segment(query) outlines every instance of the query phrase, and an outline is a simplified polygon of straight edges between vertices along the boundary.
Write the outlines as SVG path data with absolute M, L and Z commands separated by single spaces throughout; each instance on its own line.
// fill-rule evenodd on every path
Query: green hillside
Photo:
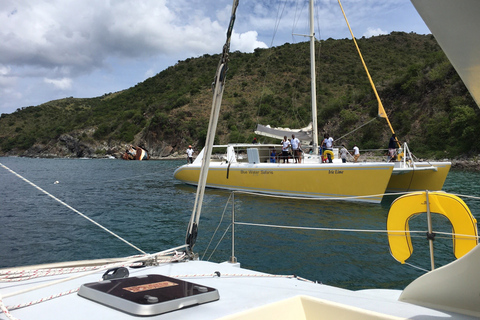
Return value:
M 106 154 L 120 154 L 128 144 L 144 145 L 154 157 L 168 156 L 178 152 L 183 154 L 189 143 L 198 150 L 204 143 L 212 99 L 212 83 L 219 56 L 205 55 L 182 61 L 139 84 L 123 91 L 86 99 L 67 98 L 48 102 L 41 105 L 22 108 L 11 114 L 2 114 L 0 118 L 0 155 L 53 156 L 102 156 Z M 480 153 L 480 112 L 460 79 L 432 36 L 394 32 L 389 35 L 359 39 L 358 42 L 391 122 L 400 140 L 408 142 L 411 150 L 419 157 L 442 158 L 468 157 Z M 310 95 L 309 43 L 297 43 L 266 49 L 258 49 L 253 53 L 231 52 L 223 104 L 217 132 L 217 143 L 251 142 L 257 123 L 283 127 L 298 128 L 308 125 L 311 116 Z M 386 121 L 377 117 L 377 103 L 353 43 L 347 39 L 328 39 L 317 44 L 317 89 L 319 133 L 330 132 L 335 139 L 347 134 L 340 142 L 350 147 L 356 142 L 362 149 L 386 148 L 390 133 Z

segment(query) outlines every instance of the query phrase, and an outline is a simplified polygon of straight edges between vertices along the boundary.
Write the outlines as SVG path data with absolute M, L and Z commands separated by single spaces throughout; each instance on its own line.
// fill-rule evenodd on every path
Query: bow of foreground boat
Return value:
M 178 280 L 192 283 L 199 289 L 184 290 L 185 296 L 178 295 L 180 290 L 173 291 L 172 296 L 161 295 L 160 301 L 148 301 L 154 294 L 151 288 L 137 287 L 137 292 L 133 294 L 145 300 L 130 303 L 120 296 L 121 305 L 115 305 L 115 296 L 104 299 L 93 294 L 86 298 L 81 296 L 75 290 L 84 284 L 97 283 L 104 270 L 39 289 L 7 297 L 14 292 L 23 291 L 46 283 L 46 279 L 34 278 L 21 282 L 3 284 L 0 293 L 4 297 L 3 302 L 11 311 L 10 318 L 29 319 L 136 319 L 140 315 L 146 316 L 150 319 L 242 319 L 260 318 L 271 319 L 290 319 L 294 318 L 317 319 L 321 315 L 331 318 L 356 319 L 397 319 L 404 318 L 427 319 L 437 318 L 474 319 L 464 315 L 432 309 L 398 301 L 401 290 L 369 290 L 353 291 L 316 283 L 290 275 L 272 275 L 241 268 L 238 263 L 216 263 L 201 261 L 184 260 L 139 268 L 129 268 L 131 278 L 144 278 L 148 275 L 162 275 L 170 278 L 152 284 L 163 291 L 168 284 L 173 288 L 189 288 L 184 282 L 177 285 Z M 210 296 L 203 302 L 200 294 L 208 293 L 206 288 L 217 290 L 219 298 Z M 62 281 L 71 276 L 63 274 L 49 276 L 47 281 Z M 107 281 L 118 287 L 123 279 Z M 28 306 L 18 309 L 14 307 L 24 303 Z M 0 319 L 8 319 L 7 314 L 2 313 Z M 52 299 L 47 299 L 58 295 L 62 296 Z M 169 311 L 160 315 L 154 313 Z M 34 303 L 40 300 L 47 300 L 40 303 Z

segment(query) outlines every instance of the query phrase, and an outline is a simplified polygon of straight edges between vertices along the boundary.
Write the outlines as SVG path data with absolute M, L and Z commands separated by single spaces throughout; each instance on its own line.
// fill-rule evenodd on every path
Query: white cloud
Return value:
M 362 35 L 365 36 L 367 38 L 374 36 L 376 36 L 384 34 L 388 34 L 388 32 L 384 31 L 379 28 L 373 28 L 369 27 L 365 33 Z
M 72 86 L 72 79 L 68 78 L 56 79 L 50 79 L 46 78 L 45 77 L 44 82 L 48 84 L 52 84 L 55 88 L 62 90 L 67 90 L 71 88 Z
M 258 41 L 258 33 L 255 31 L 250 31 L 240 34 L 234 32 L 232 33 L 231 48 L 232 51 L 253 52 L 257 48 L 267 48 L 267 46 L 264 42 Z
M 0 65 L 0 76 L 5 76 L 9 74 L 11 69 L 10 67 L 6 66 Z

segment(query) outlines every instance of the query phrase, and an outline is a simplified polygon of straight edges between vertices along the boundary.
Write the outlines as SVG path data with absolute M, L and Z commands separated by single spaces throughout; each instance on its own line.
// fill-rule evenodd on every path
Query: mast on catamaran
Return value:
M 315 62 L 315 49 L 314 16 L 313 14 L 314 10 L 314 5 L 313 0 L 310 0 L 309 10 L 310 14 L 310 35 L 309 33 L 310 41 L 310 50 L 311 72 L 311 97 L 312 119 L 312 128 L 313 150 L 314 154 L 318 154 L 318 135 L 317 116 L 316 93 L 316 85 Z

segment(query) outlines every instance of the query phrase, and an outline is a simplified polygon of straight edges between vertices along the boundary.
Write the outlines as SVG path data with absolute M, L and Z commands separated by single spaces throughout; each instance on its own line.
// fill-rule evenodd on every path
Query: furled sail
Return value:
M 286 136 L 290 138 L 293 133 L 297 139 L 303 142 L 308 142 L 312 141 L 312 122 L 308 126 L 300 129 L 296 129 L 282 128 L 278 127 L 273 129 L 270 125 L 264 125 L 258 124 L 256 129 L 255 134 L 259 135 L 273 138 L 277 138 L 281 140 Z

